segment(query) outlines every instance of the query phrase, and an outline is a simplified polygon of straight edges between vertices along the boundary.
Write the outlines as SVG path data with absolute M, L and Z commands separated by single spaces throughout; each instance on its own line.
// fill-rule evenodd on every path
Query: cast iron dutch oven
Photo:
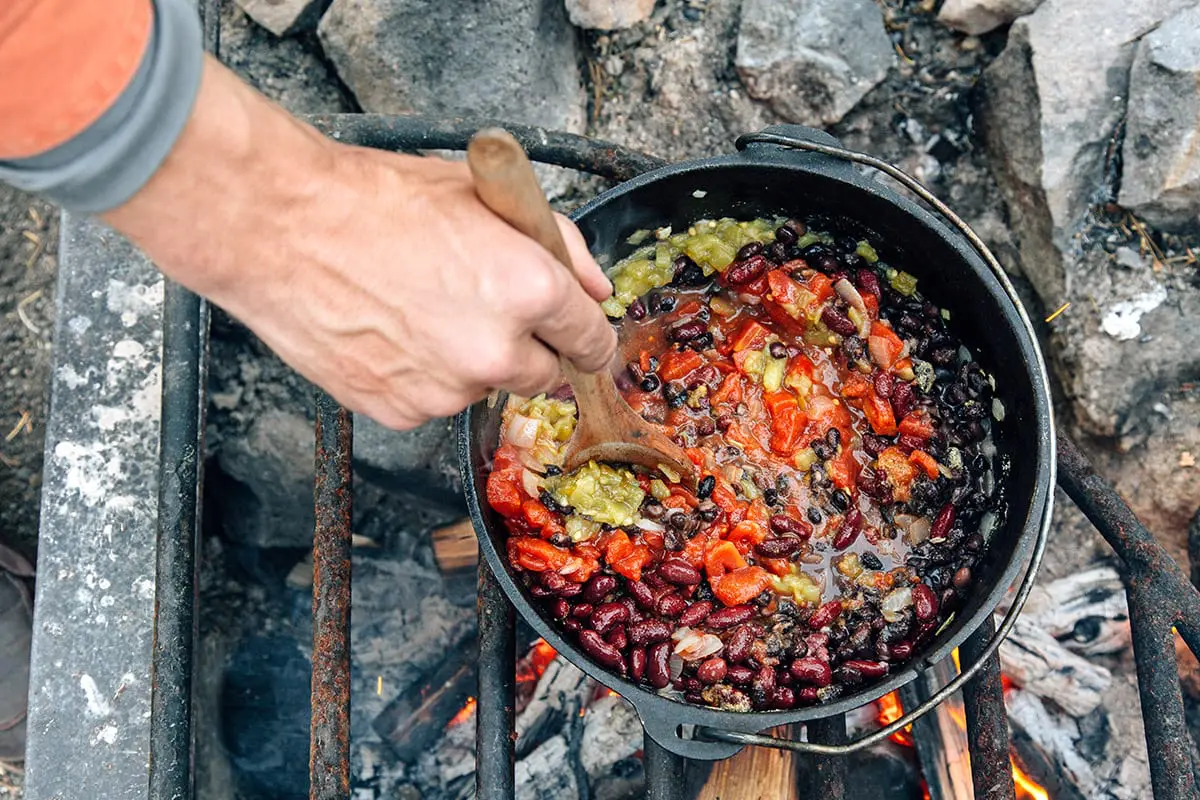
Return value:
M 919 278 L 923 293 L 951 313 L 950 325 L 996 379 L 996 393 L 1006 408 L 1005 422 L 997 427 L 997 447 L 1013 459 L 1006 486 L 1008 517 L 993 533 L 985 560 L 978 566 L 972 598 L 938 637 L 884 680 L 825 704 L 786 711 L 739 713 L 685 704 L 619 677 L 595 663 L 540 615 L 526 590 L 511 572 L 505 557 L 506 532 L 501 517 L 486 504 L 485 482 L 499 433 L 503 399 L 491 409 L 481 402 L 463 412 L 458 419 L 459 457 L 471 513 L 483 555 L 512 604 L 540 635 L 574 664 L 633 703 L 648 733 L 666 749 L 691 758 L 710 759 L 731 756 L 740 745 L 682 736 L 687 726 L 748 733 L 846 712 L 893 691 L 948 655 L 991 615 L 1032 554 L 1036 566 L 1050 516 L 1054 473 L 1052 412 L 1044 366 L 1031 327 L 1008 283 L 962 233 L 919 205 L 858 172 L 848 160 L 787 146 L 786 139 L 836 146 L 837 141 L 825 133 L 795 126 L 775 126 L 756 136 L 742 137 L 742 152 L 664 166 L 615 187 L 576 211 L 572 216 L 601 264 L 609 267 L 635 249 L 626 240 L 634 231 L 671 225 L 677 230 L 700 218 L 806 217 L 823 214 L 831 230 L 874 234 L 886 261 L 899 264 Z

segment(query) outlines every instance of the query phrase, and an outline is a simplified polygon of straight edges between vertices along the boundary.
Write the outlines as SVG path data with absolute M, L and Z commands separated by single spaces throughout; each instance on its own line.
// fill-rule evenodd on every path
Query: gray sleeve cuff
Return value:
M 155 0 L 154 22 L 147 49 L 136 74 L 114 104 L 93 124 L 64 144 L 30 158 L 0 162 L 0 180 L 42 195 L 71 211 L 93 214 L 109 210 L 126 202 L 148 181 L 169 154 L 187 122 L 199 90 L 203 61 L 202 37 L 198 18 L 188 0 Z

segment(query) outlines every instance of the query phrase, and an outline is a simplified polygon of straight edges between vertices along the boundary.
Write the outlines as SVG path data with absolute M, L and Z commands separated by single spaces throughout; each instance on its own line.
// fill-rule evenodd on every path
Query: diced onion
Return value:
M 680 627 L 673 632 L 671 636 L 672 640 L 677 642 L 693 633 L 693 629 L 689 627 Z
M 648 519 L 643 518 L 636 520 L 635 525 L 641 529 L 650 532 L 654 532 L 661 533 L 665 531 L 665 527 L 663 525 Z
M 539 496 L 541 489 L 539 475 L 528 469 L 523 469 L 521 477 L 522 479 L 522 487 L 529 496 L 535 498 Z
M 858 327 L 858 334 L 864 337 L 868 335 L 870 324 L 869 313 L 864 300 L 856 287 L 843 277 L 835 282 L 833 288 L 842 299 L 854 309 L 859 312 Z
M 540 424 L 538 420 L 515 413 L 510 421 L 504 438 L 506 442 L 520 449 L 529 449 L 535 445 Z
M 929 538 L 931 530 L 931 522 L 928 517 L 922 517 L 913 521 L 907 528 L 904 535 L 905 542 L 912 547 Z
M 693 661 L 708 657 L 720 651 L 724 646 L 722 640 L 713 634 L 701 634 L 692 630 L 689 635 L 679 640 L 674 649 L 674 653 L 685 661 Z
M 535 452 L 527 449 L 518 449 L 517 454 L 518 459 L 527 469 L 536 473 L 543 472 L 545 468 L 543 463 Z
M 994 397 L 992 403 L 992 414 L 995 419 L 1000 422 L 1003 422 L 1005 418 L 1006 412 L 1005 406 L 1000 399 Z
M 673 681 L 679 678 L 682 672 L 683 664 L 683 659 L 679 656 L 672 653 L 669 657 L 669 677 Z
M 887 622 L 897 622 L 904 618 L 903 612 L 913 604 L 912 591 L 911 587 L 900 587 L 885 595 L 880 605 L 881 612 Z

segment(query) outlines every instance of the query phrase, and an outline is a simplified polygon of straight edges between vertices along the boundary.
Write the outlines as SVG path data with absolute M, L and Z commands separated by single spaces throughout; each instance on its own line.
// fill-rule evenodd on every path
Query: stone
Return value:
M 564 0 L 570 22 L 580 28 L 609 31 L 622 29 L 630 27 L 649 18 L 654 8 L 655 0 Z
M 1123 115 L 1137 40 L 1172 13 L 1194 4 L 1194 0 L 1149 0 L 1133 4 L 1120 0 L 1098 0 L 1086 3 L 1063 0 L 1047 0 L 1031 15 L 1019 18 L 1011 28 L 1006 49 L 984 72 L 983 126 L 990 160 L 1008 207 L 1026 274 L 1045 303 L 1054 307 L 1071 286 L 1064 254 L 1070 252 L 1091 204 L 1105 193 L 1110 144 Z
M 461 509 L 463 505 L 463 490 L 458 468 L 453 423 L 451 419 L 434 420 L 411 431 L 392 431 L 362 415 L 355 415 L 353 453 L 356 473 L 386 490 L 418 497 L 447 508 Z
M 575 132 L 584 130 L 586 101 L 581 80 L 577 31 L 569 25 L 562 0 L 494 0 L 484 3 L 441 2 L 432 3 L 415 0 L 335 0 L 317 28 L 324 50 L 365 111 L 377 113 L 489 118 Z
M 1019 17 L 1032 13 L 1041 4 L 1042 0 L 946 0 L 938 15 L 938 20 L 949 27 L 970 35 L 980 35 L 1012 22 Z
M 314 28 L 331 0 L 237 0 L 237 4 L 256 22 L 278 37 L 282 37 Z
M 789 121 L 820 127 L 834 124 L 885 76 L 896 57 L 878 5 L 871 0 L 749 0 L 743 5 L 735 61 L 736 69 L 751 96 L 767 103 Z
M 217 506 L 217 516 L 223 537 L 233 543 L 257 547 L 311 547 L 315 521 L 312 501 L 314 473 L 314 427 L 301 415 L 278 410 L 268 410 L 254 420 L 245 436 L 227 441 L 220 451 L 216 461 L 220 469 L 212 475 L 212 496 Z
M 1200 4 L 1173 15 L 1140 41 L 1131 71 L 1126 129 L 1123 153 L 1124 170 L 1120 196 L 1120 203 L 1156 227 L 1174 230 L 1200 229 L 1200 131 L 1196 128 L 1200 113 Z

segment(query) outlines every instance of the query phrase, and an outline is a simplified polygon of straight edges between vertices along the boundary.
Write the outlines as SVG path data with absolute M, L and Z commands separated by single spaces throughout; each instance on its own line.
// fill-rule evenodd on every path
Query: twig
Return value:
M 45 223 L 43 218 L 36 208 L 32 206 L 28 208 L 28 215 L 34 223 L 39 229 L 43 227 Z
M 26 313 L 25 308 L 27 305 L 35 301 L 42 296 L 42 290 L 38 289 L 23 299 L 18 303 L 17 310 L 18 315 L 24 325 L 36 336 L 40 336 L 41 333 L 39 328 L 35 326 Z
M 1069 301 L 1065 303 L 1055 311 L 1045 318 L 1044 322 L 1049 323 L 1066 311 L 1071 305 Z
M 15 468 L 21 464 L 18 460 L 7 455 L 0 451 L 0 463 L 1 463 L 10 468 Z
M 5 442 L 11 442 L 21 431 L 27 427 L 32 417 L 28 411 L 22 411 L 20 419 L 5 438 Z

